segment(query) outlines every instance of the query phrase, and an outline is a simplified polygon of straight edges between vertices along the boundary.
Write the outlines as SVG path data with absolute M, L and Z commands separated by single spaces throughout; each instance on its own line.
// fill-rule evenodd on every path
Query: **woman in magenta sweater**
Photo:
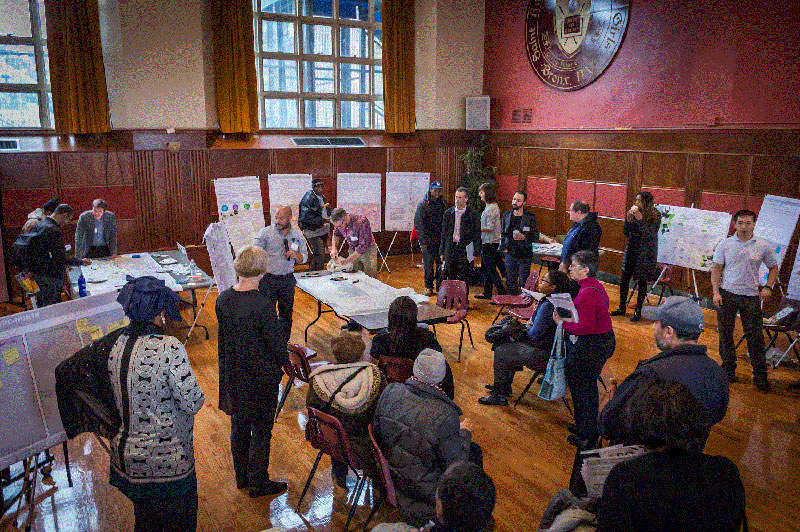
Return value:
M 609 298 L 602 284 L 594 278 L 598 269 L 598 257 L 595 252 L 583 250 L 572 255 L 569 276 L 580 284 L 580 290 L 574 301 L 578 315 L 577 322 L 562 318 L 554 311 L 553 318 L 557 324 L 562 321 L 567 344 L 566 376 L 574 406 L 576 443 L 582 448 L 589 448 L 595 446 L 599 437 L 598 422 L 599 395 L 596 382 L 607 359 L 613 355 L 615 348 L 615 337 L 609 310 Z

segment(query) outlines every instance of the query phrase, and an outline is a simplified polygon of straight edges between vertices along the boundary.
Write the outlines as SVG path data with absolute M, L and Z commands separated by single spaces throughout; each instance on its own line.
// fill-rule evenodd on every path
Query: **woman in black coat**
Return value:
M 637 304 L 631 321 L 636 322 L 641 320 L 641 310 L 647 294 L 647 281 L 655 278 L 657 274 L 658 240 L 658 234 L 661 218 L 659 211 L 655 208 L 652 194 L 647 191 L 641 191 L 636 197 L 634 204 L 627 213 L 624 228 L 624 234 L 628 239 L 623 257 L 622 274 L 620 281 L 620 299 L 619 308 L 611 313 L 612 316 L 625 316 L 630 279 L 635 279 L 638 284 Z

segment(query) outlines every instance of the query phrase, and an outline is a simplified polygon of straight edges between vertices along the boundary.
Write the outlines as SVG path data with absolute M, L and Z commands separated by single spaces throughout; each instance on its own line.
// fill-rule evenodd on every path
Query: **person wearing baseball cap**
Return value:
M 443 216 L 448 207 L 447 203 L 442 197 L 442 186 L 440 181 L 436 180 L 430 183 L 429 191 L 417 206 L 414 219 L 414 226 L 423 256 L 425 295 L 433 295 L 441 283 L 441 271 L 442 267 L 439 249 Z
M 678 382 L 687 387 L 705 408 L 707 429 L 701 445 L 704 445 L 711 427 L 724 418 L 728 406 L 729 389 L 726 371 L 707 355 L 707 346 L 699 344 L 698 340 L 704 329 L 704 317 L 699 304 L 689 297 L 675 296 L 666 299 L 662 305 L 657 307 L 643 307 L 642 318 L 653 321 L 654 342 L 660 353 L 653 357 L 640 361 L 635 371 L 621 383 L 613 397 L 601 412 L 599 418 L 600 434 L 614 442 L 625 442 L 627 438 L 626 429 L 623 417 L 627 402 L 644 383 L 652 379 L 659 379 Z
M 316 271 L 324 269 L 325 263 L 326 242 L 330 231 L 330 206 L 324 195 L 324 181 L 320 178 L 313 178 L 312 183 L 312 189 L 305 193 L 299 204 L 298 225 L 302 231 L 311 250 L 311 255 L 309 263 L 309 271 Z

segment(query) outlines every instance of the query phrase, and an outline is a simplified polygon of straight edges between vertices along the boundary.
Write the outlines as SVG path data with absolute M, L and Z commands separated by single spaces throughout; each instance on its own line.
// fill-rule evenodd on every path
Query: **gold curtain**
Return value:
M 214 68 L 217 110 L 221 133 L 253 133 L 258 131 L 258 107 L 253 25 L 253 0 L 211 0 L 210 11 L 213 31 L 214 57 Z
M 415 0 L 383 0 L 383 74 L 386 133 L 410 133 L 415 131 L 415 66 L 414 62 L 415 36 Z
M 67 134 L 88 134 L 107 133 L 110 129 L 109 106 L 100 34 L 98 0 L 45 0 L 51 87 L 56 131 Z

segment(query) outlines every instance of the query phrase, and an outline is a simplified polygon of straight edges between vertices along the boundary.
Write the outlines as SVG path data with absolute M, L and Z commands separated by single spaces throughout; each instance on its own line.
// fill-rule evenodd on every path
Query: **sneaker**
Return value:
M 478 400 L 479 404 L 486 405 L 508 406 L 508 401 L 506 397 L 491 392 L 488 396 L 482 397 Z
M 626 309 L 620 308 L 619 308 L 609 313 L 612 316 L 625 316 L 626 314 Z
M 265 483 L 257 487 L 250 487 L 249 491 L 249 495 L 251 498 L 255 498 L 263 496 L 269 496 L 276 495 L 286 490 L 288 486 L 286 482 L 276 482 L 268 479 Z
M 771 390 L 771 385 L 767 379 L 762 379 L 764 380 L 758 379 L 760 380 L 754 380 L 753 384 L 759 392 L 765 393 L 769 393 Z

